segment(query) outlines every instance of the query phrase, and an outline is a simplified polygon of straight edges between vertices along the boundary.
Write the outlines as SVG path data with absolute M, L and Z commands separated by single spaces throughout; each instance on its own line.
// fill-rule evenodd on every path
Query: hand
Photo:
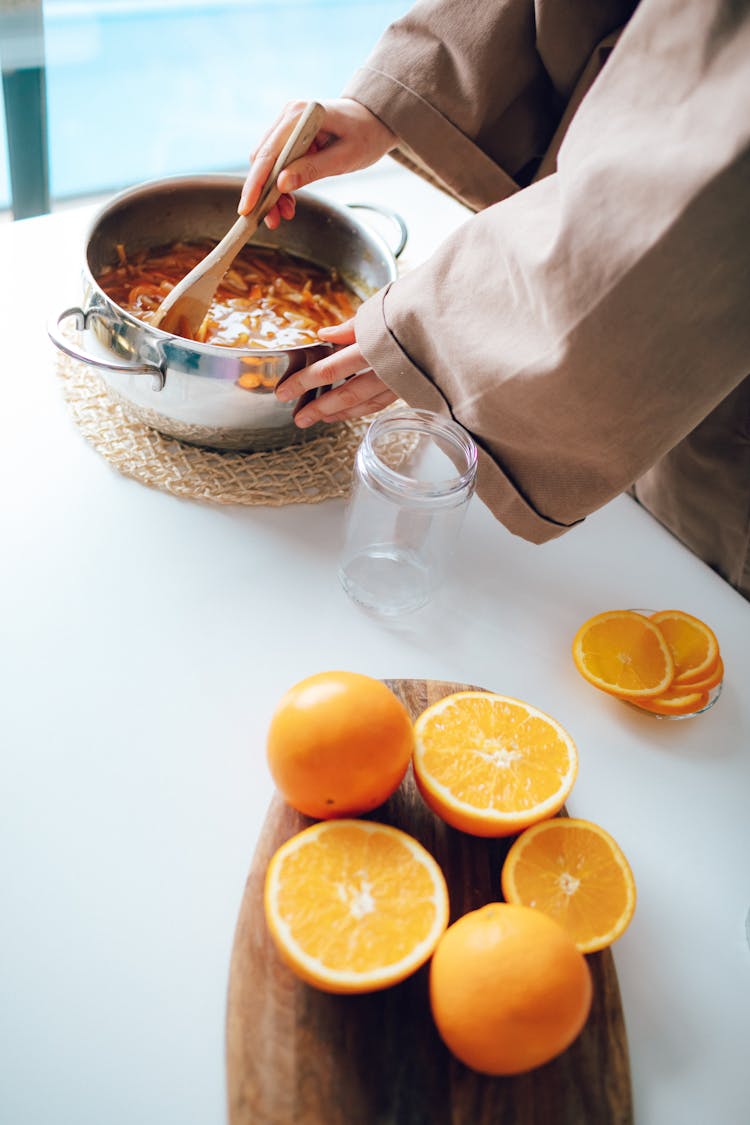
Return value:
M 296 210 L 293 191 L 319 179 L 362 169 L 372 165 L 396 145 L 398 139 L 377 117 L 359 103 L 351 99 L 336 99 L 322 103 L 326 111 L 325 121 L 305 156 L 296 160 L 279 174 L 277 185 L 282 194 L 278 202 L 267 214 L 265 222 L 269 229 L 277 229 L 282 219 L 292 219 Z M 305 108 L 305 102 L 295 101 L 287 104 L 277 120 L 266 133 L 250 157 L 251 167 L 243 187 L 238 208 L 239 214 L 249 214 L 256 202 L 287 136 Z
M 325 392 L 299 410 L 294 419 L 297 426 L 306 428 L 319 421 L 333 422 L 373 413 L 394 402 L 398 396 L 370 369 L 356 342 L 353 318 L 347 322 L 319 330 L 320 340 L 340 345 L 338 350 L 289 376 L 275 390 L 276 397 L 282 401 L 291 401 L 306 391 L 346 380 L 343 384 Z

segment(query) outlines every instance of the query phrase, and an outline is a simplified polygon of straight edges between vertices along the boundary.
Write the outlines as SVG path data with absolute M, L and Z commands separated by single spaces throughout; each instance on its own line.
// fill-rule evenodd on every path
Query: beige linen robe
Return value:
M 750 2 L 726 0 L 542 0 L 425 0 L 390 27 L 345 91 L 379 116 L 399 136 L 399 157 L 476 211 L 425 263 L 365 303 L 357 315 L 357 338 L 368 361 L 387 384 L 412 405 L 450 414 L 472 433 L 480 448 L 479 494 L 510 531 L 538 544 L 561 534 L 628 488 L 666 527 L 750 598 L 750 112 Z

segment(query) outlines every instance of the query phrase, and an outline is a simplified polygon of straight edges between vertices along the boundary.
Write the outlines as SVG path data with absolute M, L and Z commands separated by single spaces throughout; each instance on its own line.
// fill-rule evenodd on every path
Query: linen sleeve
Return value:
M 547 147 L 577 79 L 598 42 L 628 20 L 636 0 L 419 0 L 405 16 L 390 26 L 365 63 L 352 78 L 342 93 L 363 103 L 400 137 L 395 157 L 425 175 L 475 211 L 510 195 L 531 178 Z
M 747 61 L 750 56 L 750 10 L 729 0 L 643 0 L 571 124 L 560 151 L 557 172 L 472 216 L 421 266 L 363 304 L 357 315 L 357 338 L 368 363 L 409 404 L 450 414 L 473 434 L 480 448 L 479 494 L 509 530 L 537 543 L 560 534 L 627 488 L 691 430 L 740 383 L 750 368 L 750 250 L 750 122 Z

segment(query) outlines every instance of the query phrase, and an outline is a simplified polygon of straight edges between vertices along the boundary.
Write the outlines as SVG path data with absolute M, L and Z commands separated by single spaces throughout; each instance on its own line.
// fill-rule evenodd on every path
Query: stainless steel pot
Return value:
M 331 350 L 327 345 L 304 346 L 275 351 L 227 348 L 185 340 L 144 323 L 110 300 L 95 280 L 102 268 L 117 261 L 117 243 L 123 244 L 129 255 L 178 240 L 221 239 L 234 221 L 243 177 L 224 175 L 204 175 L 152 181 L 118 194 L 97 214 L 88 232 L 83 270 L 83 306 L 65 309 L 47 327 L 53 343 L 63 352 L 98 369 L 114 395 L 123 402 L 132 416 L 165 434 L 195 444 L 221 449 L 267 450 L 310 439 L 314 431 L 295 428 L 292 417 L 302 402 L 281 404 L 272 392 L 280 380 Z M 279 247 L 319 265 L 336 269 L 363 300 L 397 277 L 396 258 L 407 240 L 404 223 L 395 213 L 363 203 L 342 207 L 305 190 L 298 192 L 296 218 L 272 233 L 263 225 L 252 241 L 260 246 Z M 398 225 L 398 244 L 393 248 L 352 209 L 365 207 L 385 214 Z M 63 328 L 66 321 L 75 323 L 80 332 L 80 345 Z

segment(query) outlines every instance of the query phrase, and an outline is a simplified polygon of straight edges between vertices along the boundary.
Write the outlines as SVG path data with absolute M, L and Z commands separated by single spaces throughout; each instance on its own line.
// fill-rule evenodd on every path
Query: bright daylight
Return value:
M 0 368 L 3 390 L 0 682 L 0 1123 L 17 1125 L 747 1125 L 750 1024 L 750 695 L 750 257 L 750 4 L 716 0 L 0 0 Z

